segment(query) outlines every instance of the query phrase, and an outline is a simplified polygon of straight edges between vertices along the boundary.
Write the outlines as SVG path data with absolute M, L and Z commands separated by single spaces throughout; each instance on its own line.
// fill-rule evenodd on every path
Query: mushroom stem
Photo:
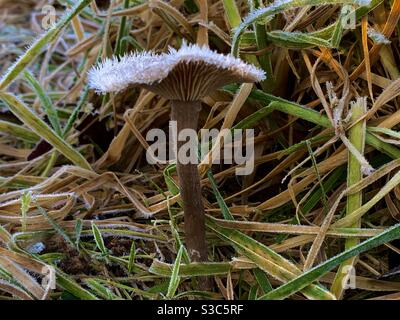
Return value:
M 177 157 L 177 171 L 179 179 L 181 200 L 182 198 L 184 213 L 185 242 L 192 262 L 207 261 L 207 246 L 205 236 L 205 214 L 201 192 L 200 177 L 198 172 L 197 163 L 192 163 L 184 164 L 179 161 L 179 157 Z M 197 131 L 198 120 L 201 104 L 199 101 L 181 101 L 173 100 L 171 103 L 171 119 L 177 122 L 177 135 L 184 129 L 191 129 Z M 181 146 L 187 142 L 178 140 L 176 136 L 177 142 L 177 150 L 179 151 Z

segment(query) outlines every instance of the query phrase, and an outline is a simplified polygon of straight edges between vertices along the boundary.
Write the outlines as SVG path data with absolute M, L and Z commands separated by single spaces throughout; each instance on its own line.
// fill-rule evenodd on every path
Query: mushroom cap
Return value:
M 139 53 L 133 53 L 119 58 L 107 59 L 90 70 L 88 76 L 90 87 L 101 93 L 122 91 L 131 86 L 141 86 L 170 100 L 193 101 L 201 99 L 221 87 L 230 83 L 257 82 L 265 79 L 265 72 L 256 67 L 230 55 L 225 55 L 217 53 L 204 46 L 188 45 L 184 43 L 179 50 L 171 48 L 168 53 L 156 54 L 151 52 Z

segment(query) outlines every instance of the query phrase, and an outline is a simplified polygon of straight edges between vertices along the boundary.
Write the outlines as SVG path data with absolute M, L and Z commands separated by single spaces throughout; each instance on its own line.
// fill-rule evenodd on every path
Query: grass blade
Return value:
M 133 240 L 132 243 L 130 250 L 128 265 L 128 272 L 131 273 L 132 273 L 134 265 L 135 258 L 136 254 L 136 250 L 135 243 Z
M 237 57 L 239 53 L 239 45 L 240 39 L 245 30 L 253 24 L 259 20 L 268 18 L 273 16 L 285 10 L 290 9 L 294 7 L 313 6 L 332 4 L 363 4 L 363 1 L 345 0 L 291 0 L 287 1 L 276 1 L 263 8 L 254 11 L 244 18 L 243 22 L 236 28 L 233 36 L 231 54 Z
M 264 245 L 250 237 L 236 230 L 222 228 L 216 224 L 211 217 L 207 217 L 206 222 L 207 226 L 218 235 L 218 236 L 232 244 L 239 252 L 251 260 L 261 269 L 282 282 L 287 282 L 295 278 L 301 271 L 295 265 Z M 329 300 L 334 299 L 334 296 L 326 289 L 320 286 L 310 284 L 307 288 L 303 288 L 302 293 L 310 299 L 318 299 Z
M 53 218 L 49 216 L 45 209 L 43 208 L 35 201 L 37 207 L 39 211 L 46 219 L 57 233 L 64 238 L 65 241 L 71 245 L 74 246 L 74 243 L 69 236 L 61 226 L 57 224 L 57 223 Z
M 344 286 L 347 282 L 346 279 L 351 274 L 350 271 L 354 264 L 356 259 L 356 256 L 340 265 L 330 291 L 332 291 L 338 299 L 342 297 L 344 290 Z M 349 129 L 349 140 L 360 153 L 363 154 L 365 142 L 366 125 L 365 121 L 361 121 Z M 360 164 L 351 152 L 349 152 L 347 179 L 347 186 L 349 187 L 359 182 L 362 178 L 362 169 Z M 350 214 L 362 206 L 362 191 L 359 192 L 348 195 L 346 206 L 346 214 Z M 357 102 L 352 104 L 351 113 L 353 123 L 366 113 L 366 99 L 360 98 Z M 351 248 L 359 243 L 359 239 L 354 238 L 352 239 L 347 239 L 345 243 L 345 249 Z M 349 227 L 359 228 L 361 226 L 361 222 L 359 220 Z
M 166 297 L 167 299 L 171 299 L 173 298 L 178 287 L 180 282 L 179 271 L 181 261 L 184 248 L 182 245 L 179 250 L 173 267 L 171 276 Z
M 77 2 L 75 6 L 62 17 L 57 24 L 52 27 L 43 35 L 31 45 L 28 49 L 16 62 L 7 72 L 0 81 L 0 90 L 4 90 L 36 57 L 40 54 L 42 49 L 47 45 L 56 39 L 64 27 L 82 10 L 93 0 L 82 0 Z
M 106 256 L 108 255 L 108 251 L 106 247 L 105 246 L 103 238 L 99 229 L 96 224 L 92 221 L 91 225 L 92 229 L 92 231 L 95 241 L 97 247 L 104 256 Z
M 332 127 L 328 117 L 314 110 L 293 102 L 291 102 L 282 98 L 271 95 L 260 90 L 253 90 L 249 97 L 260 101 L 264 102 L 267 106 L 259 110 L 256 117 L 251 117 L 242 120 L 253 124 L 269 114 L 273 111 L 280 111 L 327 128 Z M 366 139 L 366 143 L 372 146 L 376 149 L 388 155 L 394 159 L 400 158 L 400 149 L 382 141 L 369 132 L 367 127 Z M 237 86 L 233 85 L 224 87 L 224 89 L 230 92 L 236 92 Z
M 280 46 L 287 48 L 309 48 L 317 46 L 330 48 L 332 45 L 330 41 L 308 34 L 300 32 L 291 32 L 281 31 L 272 31 L 267 33 L 268 40 Z
M 208 169 L 207 174 L 208 178 L 210 182 L 219 206 L 221 209 L 223 215 L 226 220 L 234 220 L 234 218 L 231 213 L 222 196 L 219 191 L 214 177 L 210 169 L 209 171 Z
M 59 117 L 56 110 L 53 106 L 53 104 L 51 100 L 34 76 L 30 72 L 25 70 L 24 72 L 24 76 L 40 100 L 43 108 L 52 126 L 56 133 L 60 136 L 62 135 Z
M 45 140 L 50 144 L 73 163 L 76 165 L 85 169 L 91 170 L 91 166 L 81 154 L 74 149 L 64 140 L 60 137 L 41 119 L 31 111 L 31 109 L 15 96 L 9 93 L 4 92 L 0 92 L 0 98 L 6 102 L 11 112 L 13 113 L 34 132 Z
M 216 275 L 226 275 L 231 268 L 231 264 L 224 262 L 205 262 L 201 263 L 194 262 L 187 264 L 181 264 L 179 271 L 179 277 L 196 277 Z M 154 260 L 149 270 L 151 273 L 165 277 L 171 277 L 172 273 L 173 266 L 169 264 L 162 262 L 158 260 Z
M 20 138 L 20 139 L 30 143 L 36 143 L 38 142 L 40 138 L 34 133 L 30 130 L 19 125 L 9 122 L 2 120 L 0 120 L 0 132 L 6 133 L 13 136 Z
M 321 264 L 313 268 L 278 288 L 268 293 L 260 298 L 269 300 L 276 299 L 284 299 L 306 287 L 337 266 L 348 259 L 381 245 L 400 238 L 400 224 L 396 224 L 396 225 L 388 229 L 382 233 L 367 240 L 356 246 L 351 248 L 333 257 Z
M 82 219 L 77 219 L 75 225 L 75 245 L 78 251 L 79 251 L 79 247 L 81 235 L 83 226 L 82 221 Z

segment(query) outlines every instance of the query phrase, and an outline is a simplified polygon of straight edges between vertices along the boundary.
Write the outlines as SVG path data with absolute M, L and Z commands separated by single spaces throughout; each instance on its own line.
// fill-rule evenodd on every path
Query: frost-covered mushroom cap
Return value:
M 230 55 L 219 54 L 206 47 L 200 47 L 196 45 L 184 45 L 178 50 L 171 48 L 167 54 L 141 53 L 133 53 L 120 58 L 108 59 L 90 70 L 88 75 L 90 87 L 101 93 L 122 91 L 130 86 L 140 86 L 146 88 L 171 100 L 193 101 L 198 100 L 224 85 L 235 82 L 257 82 L 265 79 L 265 72 Z

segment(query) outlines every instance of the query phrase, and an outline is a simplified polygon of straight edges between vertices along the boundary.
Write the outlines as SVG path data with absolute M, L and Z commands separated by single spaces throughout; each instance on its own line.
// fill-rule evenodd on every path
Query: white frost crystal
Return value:
M 184 43 L 179 50 L 170 47 L 169 53 L 161 54 L 156 54 L 151 52 L 137 53 L 129 54 L 119 58 L 107 59 L 90 70 L 88 74 L 89 86 L 93 89 L 100 93 L 113 92 L 119 92 L 131 85 L 149 85 L 162 81 L 179 63 L 201 62 L 214 66 L 218 69 L 225 70 L 229 70 L 245 78 L 250 78 L 256 81 L 261 81 L 265 79 L 265 72 L 252 65 L 230 55 L 223 55 L 211 50 L 207 47 L 201 47 L 197 45 L 188 45 Z
M 370 6 L 371 4 L 371 0 L 356 0 L 355 3 L 356 4 L 360 6 Z
M 206 63 L 211 64 L 220 69 L 226 69 L 234 71 L 244 77 L 250 77 L 255 79 L 255 81 L 261 81 L 265 79 L 265 72 L 253 65 L 245 63 L 241 59 L 233 57 L 232 55 L 223 55 L 211 50 L 205 46 L 201 47 L 197 45 L 188 45 L 184 44 L 179 50 L 170 47 L 170 57 L 174 66 L 183 61 L 186 62 L 195 62 L 202 61 Z
M 390 44 L 390 40 L 387 39 L 383 34 L 372 28 L 368 28 L 367 33 L 370 38 L 376 43 L 379 44 Z
M 151 84 L 164 78 L 168 75 L 169 70 L 168 59 L 167 55 L 163 54 L 157 55 L 153 53 L 132 53 L 119 58 L 107 59 L 90 70 L 88 74 L 89 86 L 93 89 L 100 93 L 113 92 L 118 92 L 123 90 L 132 84 Z
M 44 246 L 43 242 L 38 242 L 33 244 L 27 248 L 27 251 L 32 254 L 37 254 L 41 252 L 45 249 L 45 244 Z

